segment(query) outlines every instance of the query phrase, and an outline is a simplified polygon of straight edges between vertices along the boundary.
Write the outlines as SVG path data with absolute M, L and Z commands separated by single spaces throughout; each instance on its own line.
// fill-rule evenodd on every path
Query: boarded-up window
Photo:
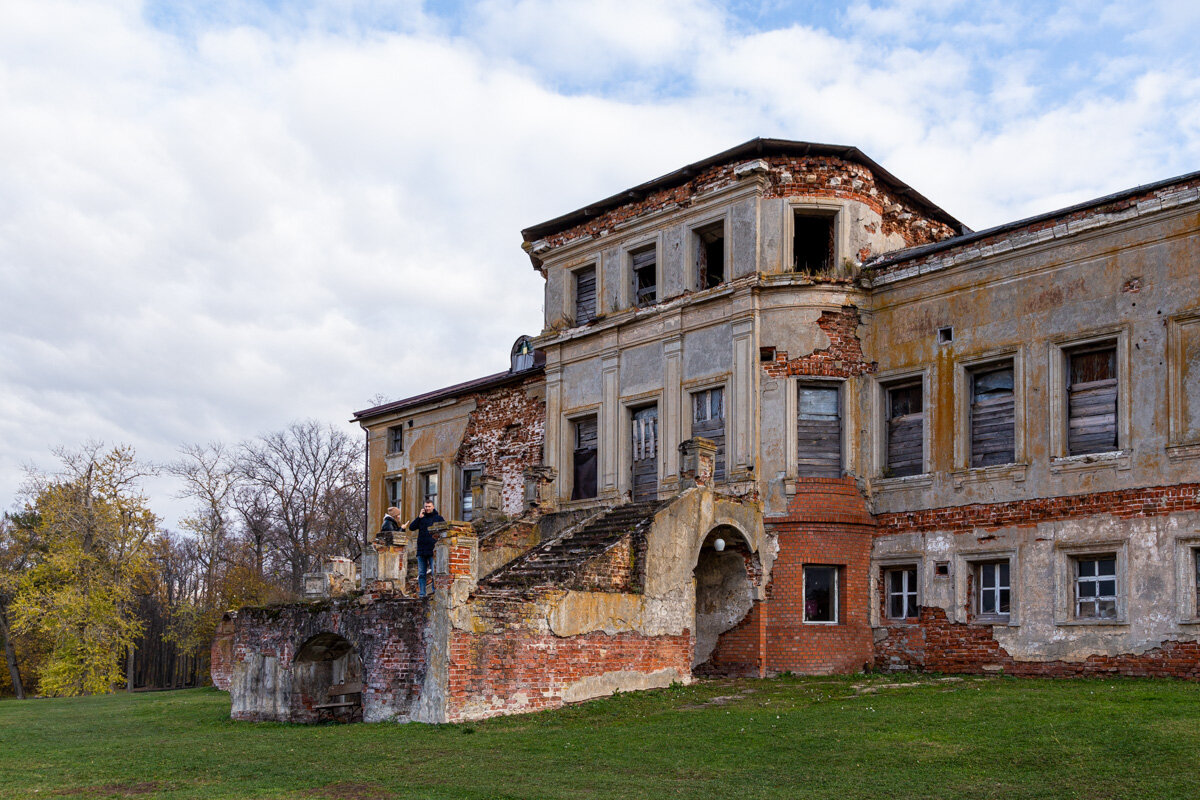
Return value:
M 574 424 L 575 444 L 573 459 L 573 473 L 572 500 L 594 498 L 597 494 L 597 455 L 598 429 L 596 416 L 592 416 L 576 420 Z
M 1014 371 L 1011 361 L 1001 365 L 991 365 L 975 370 L 970 374 L 971 386 L 970 433 L 971 451 L 970 466 L 975 467 L 1014 463 L 1015 459 L 1015 420 Z
M 482 474 L 482 468 L 476 467 L 463 468 L 460 491 L 460 519 L 464 521 L 472 521 L 474 508 L 472 489 L 478 482 Z
M 793 271 L 813 275 L 828 274 L 834 265 L 834 216 L 822 214 L 818 215 L 798 212 L 794 215 L 793 234 Z
M 1111 344 L 1103 347 L 1083 349 L 1068 352 L 1068 455 L 1074 455 L 1117 450 L 1117 388 L 1116 349 Z
M 692 398 L 693 412 L 692 435 L 712 440 L 716 445 L 716 452 L 713 478 L 717 481 L 725 480 L 725 427 L 723 394 L 723 388 L 714 388 L 693 393 Z
M 575 325 L 583 325 L 595 318 L 597 305 L 596 284 L 596 272 L 595 267 L 587 267 L 574 272 L 575 288 Z
M 798 388 L 797 405 L 797 475 L 804 477 L 840 477 L 842 473 L 842 440 L 840 390 L 837 384 L 800 384 Z
M 924 418 L 922 385 L 918 382 L 909 384 L 894 386 L 887 389 L 888 408 L 886 462 L 886 475 L 893 478 L 923 473 L 923 436 Z
M 699 229 L 695 231 L 695 237 L 697 280 L 697 288 L 702 289 L 711 288 L 725 281 L 725 261 L 724 222 L 717 222 Z
M 632 411 L 631 429 L 633 501 L 638 502 L 657 499 L 658 487 L 658 406 L 648 406 Z
M 636 305 L 640 307 L 651 305 L 657 302 L 657 272 L 656 249 L 653 245 L 635 252 L 631 253 L 633 291 Z

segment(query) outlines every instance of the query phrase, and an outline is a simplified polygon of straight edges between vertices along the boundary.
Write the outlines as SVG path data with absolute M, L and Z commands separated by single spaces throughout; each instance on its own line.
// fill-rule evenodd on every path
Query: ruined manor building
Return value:
M 1200 676 L 1200 172 L 976 233 L 853 148 L 760 138 L 524 231 L 525 249 L 546 283 L 542 333 L 517 339 L 508 371 L 356 413 L 369 438 L 369 533 L 378 530 L 386 506 L 397 505 L 410 520 L 428 497 L 449 521 L 439 533 L 433 600 L 416 600 L 412 542 L 406 532 L 368 545 L 361 569 L 344 560 L 310 578 L 313 601 L 230 613 L 214 646 L 214 679 L 231 689 L 235 718 L 453 721 L 545 708 L 623 690 L 663 686 L 704 674 L 832 673 L 874 669 L 1063 676 L 1101 674 Z

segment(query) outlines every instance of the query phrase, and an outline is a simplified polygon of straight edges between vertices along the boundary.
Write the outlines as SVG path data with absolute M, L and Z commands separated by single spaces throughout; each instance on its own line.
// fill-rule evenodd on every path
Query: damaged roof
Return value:
M 830 156 L 857 163 L 869 169 L 892 194 L 906 200 L 928 217 L 948 225 L 960 233 L 969 233 L 971 229 L 886 170 L 855 147 L 781 139 L 755 138 L 737 146 L 558 217 L 522 230 L 524 242 L 533 242 L 583 223 L 622 205 L 639 201 L 656 191 L 680 185 L 692 179 L 705 170 L 721 164 L 753 158 L 771 156 Z
M 381 416 L 409 410 L 435 402 L 456 398 L 464 395 L 499 387 L 512 383 L 517 383 L 527 378 L 544 373 L 544 356 L 529 369 L 517 371 L 508 370 L 439 389 L 354 412 L 351 422 L 361 422 Z

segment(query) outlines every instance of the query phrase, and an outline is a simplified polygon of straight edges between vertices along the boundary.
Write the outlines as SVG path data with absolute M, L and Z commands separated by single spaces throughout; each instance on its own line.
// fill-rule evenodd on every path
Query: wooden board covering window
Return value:
M 803 477 L 840 477 L 842 473 L 842 441 L 840 391 L 838 385 L 800 384 L 798 388 L 797 407 L 797 475 Z
M 920 383 L 888 388 L 888 416 L 886 474 L 890 477 L 900 477 L 923 473 L 923 428 L 924 420 L 922 387 Z
M 593 416 L 577 420 L 574 424 L 575 432 L 575 447 L 573 455 L 573 469 L 572 500 L 594 498 L 597 494 L 597 453 L 598 431 L 597 418 Z
M 596 271 L 594 267 L 588 267 L 575 271 L 576 302 L 575 309 L 575 325 L 582 325 L 592 320 L 596 315 Z
M 722 481 L 725 476 L 725 422 L 723 412 L 723 387 L 692 393 L 693 413 L 692 436 L 704 437 L 713 441 L 716 445 L 714 472 L 713 480 Z
M 637 502 L 656 499 L 658 490 L 658 451 L 657 447 L 658 429 L 658 414 L 657 405 L 634 410 L 632 417 L 632 468 L 633 500 Z
M 1115 347 L 1109 347 L 1069 353 L 1068 400 L 1068 455 L 1074 455 L 1117 450 L 1117 380 Z
M 1011 363 L 1000 366 L 991 366 L 979 369 L 971 374 L 972 392 L 971 415 L 971 459 L 970 466 L 979 467 L 1013 463 L 1015 459 L 1015 417 L 1014 372 Z
M 636 305 L 640 306 L 651 305 L 657 302 L 656 280 L 656 249 L 652 247 L 633 253 L 631 257 L 632 263 L 633 283 Z

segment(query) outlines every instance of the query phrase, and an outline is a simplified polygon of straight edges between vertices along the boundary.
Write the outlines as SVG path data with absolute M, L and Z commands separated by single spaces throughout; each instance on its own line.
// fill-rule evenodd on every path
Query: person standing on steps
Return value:
M 431 571 L 434 551 L 434 538 L 430 528 L 437 523 L 444 522 L 443 518 L 436 510 L 432 501 L 426 500 L 419 515 L 407 526 L 410 531 L 414 530 L 418 531 L 417 544 L 417 557 L 419 597 L 424 598 L 427 594 L 427 573 Z
M 376 539 L 382 543 L 390 546 L 394 544 L 394 534 L 402 530 L 402 524 L 400 521 L 401 510 L 394 506 L 387 509 L 380 531 L 377 535 Z

